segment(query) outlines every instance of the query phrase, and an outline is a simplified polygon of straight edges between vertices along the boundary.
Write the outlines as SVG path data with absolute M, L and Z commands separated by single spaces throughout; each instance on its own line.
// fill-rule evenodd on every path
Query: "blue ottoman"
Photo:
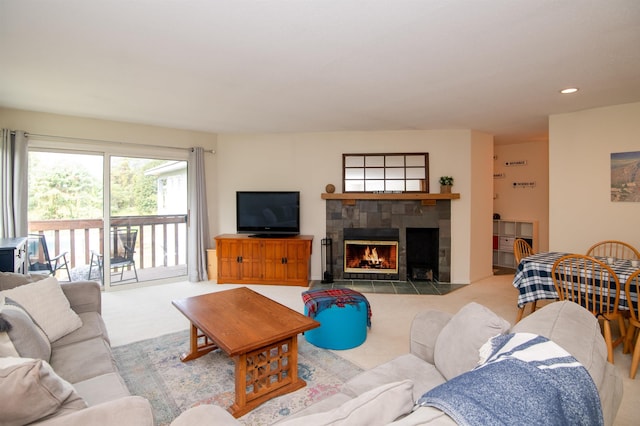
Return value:
M 306 340 L 314 345 L 322 348 L 340 350 L 353 348 L 359 346 L 366 340 L 367 332 L 367 327 L 370 327 L 370 317 L 371 313 L 369 302 L 361 293 L 348 289 L 334 289 L 328 290 L 318 289 L 301 293 L 305 305 L 304 314 L 320 322 L 321 326 L 304 333 Z

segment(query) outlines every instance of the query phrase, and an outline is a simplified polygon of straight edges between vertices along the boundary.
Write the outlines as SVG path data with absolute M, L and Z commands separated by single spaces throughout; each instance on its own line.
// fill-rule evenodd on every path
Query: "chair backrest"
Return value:
M 611 257 L 619 259 L 640 259 L 640 252 L 635 248 L 629 244 L 621 241 L 613 240 L 607 240 L 596 243 L 587 250 L 586 255 L 588 256 Z
M 595 315 L 602 314 L 617 314 L 620 294 L 620 286 L 618 278 L 614 271 L 605 263 L 589 256 L 577 254 L 571 254 L 559 258 L 552 267 L 552 278 L 559 300 L 568 300 L 580 304 Z
M 630 311 L 631 320 L 637 323 L 640 321 L 640 303 L 638 300 L 638 296 L 640 296 L 640 269 L 638 269 L 628 278 L 624 286 L 627 303 Z M 636 294 L 635 298 L 630 295 Z
M 36 271 L 45 269 L 53 273 L 52 267 L 45 236 L 44 234 L 28 234 L 28 246 L 27 250 L 28 252 L 29 270 Z
M 516 262 L 519 264 L 522 259 L 533 254 L 534 254 L 533 248 L 531 246 L 526 240 L 517 237 L 514 241 L 514 254 Z
M 111 233 L 111 251 L 112 249 L 111 258 L 112 259 L 132 261 L 134 256 L 138 230 L 127 228 L 115 228 Z

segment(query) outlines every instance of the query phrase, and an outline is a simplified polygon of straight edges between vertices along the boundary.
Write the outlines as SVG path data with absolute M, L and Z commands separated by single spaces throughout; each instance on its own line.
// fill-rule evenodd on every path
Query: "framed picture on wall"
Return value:
M 616 202 L 640 202 L 640 150 L 633 152 L 611 153 L 611 201 Z

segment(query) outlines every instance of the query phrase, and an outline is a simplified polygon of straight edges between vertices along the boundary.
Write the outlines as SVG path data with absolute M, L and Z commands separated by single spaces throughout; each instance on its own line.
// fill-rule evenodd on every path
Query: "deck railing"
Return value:
M 186 263 L 187 240 L 186 233 L 187 215 L 155 215 L 153 216 L 120 216 L 111 218 L 111 229 L 120 228 L 138 229 L 138 235 L 134 258 L 139 269 L 182 265 Z M 45 235 L 48 247 L 51 255 L 68 252 L 67 259 L 72 267 L 89 264 L 91 260 L 91 251 L 103 253 L 104 233 L 104 221 L 100 219 L 78 219 L 76 220 L 46 220 L 29 222 L 29 233 L 34 234 L 39 233 Z

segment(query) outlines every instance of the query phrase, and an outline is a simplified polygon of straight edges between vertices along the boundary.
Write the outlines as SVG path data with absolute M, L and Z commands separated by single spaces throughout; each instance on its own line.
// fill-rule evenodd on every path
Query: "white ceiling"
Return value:
M 494 134 L 498 143 L 546 139 L 549 115 L 596 107 L 640 101 L 640 0 L 281 0 L 120 0 L 98 1 L 74 0 L 0 0 L 0 106 L 4 107 L 221 133 L 234 132 L 293 132 L 425 129 L 471 129 Z M 560 96 L 559 88 L 579 86 L 578 94 Z

